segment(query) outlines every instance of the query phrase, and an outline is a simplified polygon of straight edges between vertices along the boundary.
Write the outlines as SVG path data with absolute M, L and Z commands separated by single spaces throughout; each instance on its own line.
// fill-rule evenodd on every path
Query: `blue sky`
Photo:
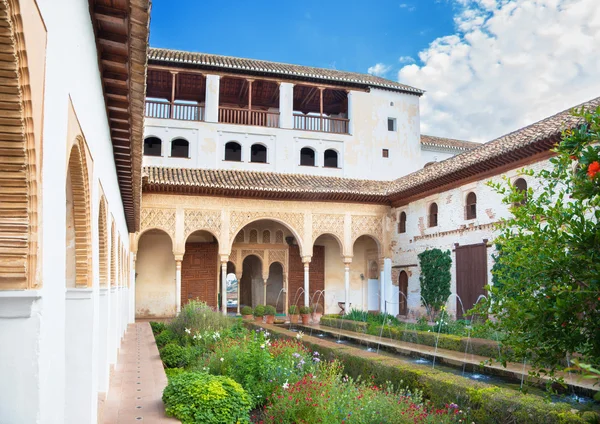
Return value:
M 388 77 L 395 80 L 397 71 L 402 65 L 398 59 L 403 56 L 411 56 L 417 60 L 417 53 L 427 47 L 431 41 L 440 36 L 453 32 L 454 25 L 452 4 L 445 0 L 358 1 L 318 0 L 295 1 L 235 0 L 227 1 L 219 0 L 153 0 L 150 42 L 151 46 L 246 57 L 366 73 L 369 67 L 382 62 L 391 67 Z

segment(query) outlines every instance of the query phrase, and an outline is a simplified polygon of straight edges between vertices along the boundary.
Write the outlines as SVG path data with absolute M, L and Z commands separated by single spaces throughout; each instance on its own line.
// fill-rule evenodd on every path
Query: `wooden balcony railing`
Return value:
M 279 126 L 279 112 L 273 112 L 224 107 L 219 107 L 219 122 L 223 123 L 269 127 L 278 128 Z
M 145 116 L 147 117 L 171 119 L 194 121 L 204 121 L 204 107 L 198 105 L 174 104 L 172 109 L 170 103 L 153 101 L 146 101 L 146 105 Z
M 349 120 L 344 118 L 336 118 L 323 116 L 307 115 L 298 113 L 294 113 L 294 129 L 344 134 L 348 134 L 349 130 Z

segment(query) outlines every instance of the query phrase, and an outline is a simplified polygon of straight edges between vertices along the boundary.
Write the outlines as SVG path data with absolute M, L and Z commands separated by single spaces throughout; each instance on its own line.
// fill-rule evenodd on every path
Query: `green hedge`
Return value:
M 439 334 L 438 347 L 442 349 L 464 352 L 468 348 L 467 352 L 477 355 L 489 358 L 497 358 L 498 354 L 498 343 L 494 341 L 484 339 L 472 338 L 468 339 L 464 337 L 446 334 Z M 412 330 L 403 330 L 402 328 L 386 326 L 383 331 L 383 337 L 404 342 L 419 344 L 434 347 L 436 343 L 437 334 L 433 332 L 428 332 Z M 359 333 L 365 333 L 378 336 L 382 333 L 381 326 L 369 326 L 364 322 L 350 321 L 342 320 L 338 318 L 329 316 L 321 318 L 320 324 L 334 328 L 352 331 Z
M 529 424 L 580 424 L 585 422 L 580 416 L 572 412 L 568 404 L 549 404 L 539 397 L 522 394 L 516 391 L 474 381 L 438 370 L 407 363 L 401 360 L 371 353 L 348 346 L 340 346 L 326 340 L 320 340 L 315 337 L 304 336 L 303 343 L 312 350 L 319 351 L 324 359 L 338 359 L 343 363 L 346 373 L 354 378 L 374 376 L 376 384 L 384 384 L 387 380 L 398 386 L 421 390 L 424 396 L 438 406 L 453 402 L 458 404 L 461 408 L 469 408 L 471 412 L 471 419 L 478 424 L 518 423 Z M 295 338 L 296 333 L 268 326 L 274 337 Z M 253 327 L 259 327 L 249 323 Z

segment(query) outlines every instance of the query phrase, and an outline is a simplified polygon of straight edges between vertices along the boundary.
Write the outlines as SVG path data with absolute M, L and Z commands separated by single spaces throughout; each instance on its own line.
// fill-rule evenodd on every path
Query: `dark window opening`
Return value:
M 383 149 L 382 152 L 382 157 L 385 158 L 389 158 L 389 149 Z
M 160 139 L 156 137 L 149 137 L 144 140 L 144 156 L 162 156 L 162 143 Z
M 476 201 L 477 202 L 475 193 L 471 192 L 467 195 L 466 204 L 466 220 L 475 219 L 477 215 L 476 205 Z
M 388 118 L 388 131 L 396 131 L 396 119 L 394 118 Z
M 171 142 L 171 157 L 184 158 L 189 158 L 189 141 L 182 139 L 176 139 Z
M 528 188 L 527 183 L 523 178 L 520 178 L 515 181 L 514 186 L 518 192 L 524 193 L 523 194 L 523 199 L 519 202 L 518 202 L 512 205 L 514 206 L 520 206 L 525 204 L 527 200 L 527 192 Z
M 267 148 L 264 146 L 260 144 L 255 144 L 251 146 L 251 162 L 262 163 L 267 163 Z
M 241 145 L 236 142 L 228 142 L 225 146 L 225 160 L 228 161 L 241 161 L 242 159 Z
M 313 149 L 305 147 L 301 149 L 300 156 L 300 165 L 305 166 L 315 166 L 315 152 Z
M 324 167 L 338 168 L 338 154 L 336 151 L 329 149 L 324 152 Z
M 436 227 L 438 224 L 438 207 L 436 203 L 432 203 L 430 206 L 429 211 L 429 227 Z
M 398 232 L 401 233 L 405 233 L 406 231 L 406 214 L 405 212 L 401 212 L 399 220 L 398 228 Z

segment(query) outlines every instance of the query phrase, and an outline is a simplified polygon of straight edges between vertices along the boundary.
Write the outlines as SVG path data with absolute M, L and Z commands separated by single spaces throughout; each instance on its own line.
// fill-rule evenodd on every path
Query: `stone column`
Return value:
M 294 84 L 286 82 L 281 82 L 279 88 L 280 91 L 279 96 L 279 109 L 280 115 L 279 120 L 280 124 L 280 128 L 284 128 L 291 129 L 294 127 L 293 118 L 293 90 Z
M 176 267 L 176 311 L 178 315 L 181 310 L 181 286 L 182 282 L 181 279 L 181 275 L 182 263 L 183 255 L 175 255 Z
M 236 273 L 236 277 L 238 284 L 237 303 L 237 315 L 240 315 L 240 311 L 241 295 L 241 282 L 242 276 L 241 271 L 238 275 L 238 273 Z
M 350 312 L 350 266 L 352 258 L 348 257 L 344 257 L 344 274 L 345 296 L 345 312 L 346 314 Z
M 382 257 L 379 261 L 380 277 L 380 311 L 381 313 L 385 312 L 385 279 L 384 264 L 384 260 Z
M 205 122 L 218 122 L 219 110 L 219 98 L 220 76 L 216 75 L 207 75 L 206 78 L 205 108 Z
M 266 300 L 267 294 L 267 284 L 268 278 L 264 278 L 263 276 L 263 305 L 266 306 L 267 304 L 267 298 Z
M 302 261 L 304 265 L 304 305 L 306 306 L 310 306 L 309 303 L 309 265 L 311 260 L 311 256 L 306 256 L 302 258 Z
M 227 275 L 227 265 L 229 258 L 227 255 L 221 255 L 221 306 L 223 315 L 227 315 L 227 283 L 226 279 Z

